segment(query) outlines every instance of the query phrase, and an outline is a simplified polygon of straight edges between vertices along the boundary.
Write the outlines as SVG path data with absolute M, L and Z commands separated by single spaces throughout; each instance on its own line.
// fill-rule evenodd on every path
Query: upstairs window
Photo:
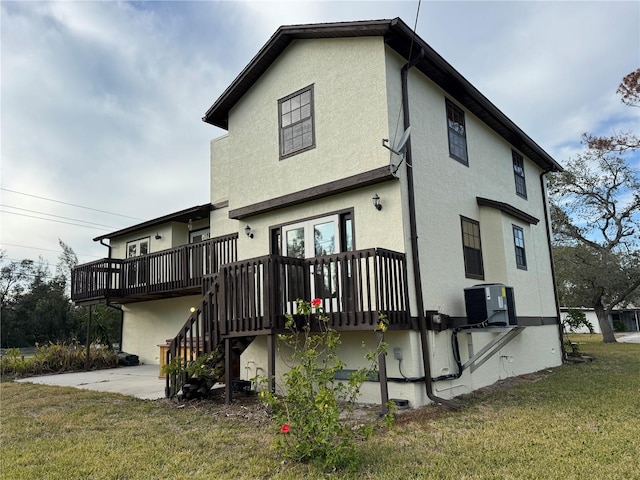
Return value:
M 526 185 L 524 167 L 523 157 L 519 154 L 512 150 L 513 167 L 514 173 L 516 193 L 520 196 L 526 199 L 527 197 Z
M 517 268 L 525 270 L 527 269 L 527 265 L 525 248 L 524 237 L 523 229 L 513 224 L 513 232 L 515 251 L 515 255 Z
M 468 165 L 466 134 L 464 112 L 455 105 L 447 100 L 446 105 L 447 118 L 448 136 L 449 148 L 450 156 L 464 164 Z
M 484 279 L 483 265 L 480 235 L 480 227 L 479 222 L 463 217 L 461 217 L 463 251 L 465 268 L 465 274 L 467 278 Z
M 278 101 L 279 113 L 280 157 L 281 159 L 315 147 L 314 121 L 313 118 L 313 85 L 312 85 L 290 95 Z

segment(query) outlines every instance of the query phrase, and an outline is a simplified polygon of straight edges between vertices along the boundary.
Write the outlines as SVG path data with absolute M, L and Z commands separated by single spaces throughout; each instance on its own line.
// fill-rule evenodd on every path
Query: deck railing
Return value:
M 406 262 L 404 254 L 382 249 L 369 249 L 307 259 L 299 259 L 271 255 L 224 265 L 220 269 L 218 279 L 220 286 L 220 318 L 226 323 L 220 327 L 223 334 L 234 336 L 253 335 L 264 331 L 283 330 L 286 313 L 295 313 L 297 299 L 319 298 L 332 326 L 341 330 L 358 330 L 378 324 L 380 311 L 387 315 L 391 328 L 404 328 L 410 326 Z
M 196 243 L 181 246 L 128 259 L 103 259 L 78 266 L 72 271 L 71 298 L 75 301 L 87 301 L 112 297 L 124 298 L 132 296 L 177 291 L 187 289 L 200 289 L 205 276 L 216 273 L 221 265 L 237 260 L 237 233 Z
M 221 265 L 218 273 L 204 278 L 205 289 L 202 300 L 170 345 L 167 354 L 167 364 L 179 357 L 184 368 L 198 356 L 208 354 L 216 348 L 223 337 L 250 337 L 284 331 L 287 313 L 295 313 L 297 299 L 320 298 L 331 327 L 340 330 L 361 330 L 372 329 L 378 324 L 380 312 L 386 315 L 391 329 L 411 328 L 408 300 L 407 268 L 404 254 L 375 248 L 308 259 L 300 259 L 270 255 Z M 166 393 L 168 397 L 174 396 L 187 379 L 186 374 L 167 376 Z
M 169 345 L 166 355 L 166 364 L 174 367 L 166 376 L 166 382 L 165 393 L 168 398 L 175 395 L 179 389 L 188 379 L 187 367 L 199 356 L 211 353 L 220 345 L 219 314 L 220 310 L 217 305 L 218 299 L 216 275 L 212 275 L 209 288 L 204 294 L 198 306 L 194 308 L 184 325 Z M 180 365 L 171 365 L 177 358 Z M 175 372 L 180 367 L 180 373 Z

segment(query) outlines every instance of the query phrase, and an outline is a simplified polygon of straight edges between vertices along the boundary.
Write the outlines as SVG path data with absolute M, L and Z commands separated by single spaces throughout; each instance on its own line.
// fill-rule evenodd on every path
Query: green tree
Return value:
M 27 344 L 24 335 L 24 329 L 20 328 L 17 318 L 15 314 L 15 309 L 34 274 L 35 268 L 34 261 L 25 259 L 20 261 L 11 261 L 7 264 L 2 266 L 0 273 L 0 316 L 2 321 L 0 323 L 0 342 L 3 348 L 15 346 L 26 346 Z M 5 250 L 0 250 L 0 262 L 4 263 L 7 259 Z
M 640 285 L 640 183 L 638 172 L 628 161 L 640 147 L 640 140 L 633 133 L 625 132 L 607 137 L 584 135 L 585 148 L 583 152 L 569 161 L 564 172 L 555 175 L 550 183 L 552 225 L 554 233 L 554 254 L 560 300 L 567 306 L 593 308 L 597 315 L 604 342 L 616 342 L 609 316 L 612 310 L 637 298 Z M 640 69 L 624 77 L 618 90 L 625 104 L 634 107 L 640 106 Z
M 89 317 L 84 310 L 75 306 L 70 300 L 69 291 L 71 270 L 77 265 L 77 258 L 72 248 L 60 240 L 61 253 L 55 275 L 51 275 L 49 267 L 41 258 L 38 262 L 30 260 L 13 261 L 3 266 L 0 272 L 0 293 L 2 322 L 0 324 L 0 339 L 2 347 L 23 347 L 54 342 L 86 341 L 86 323 Z M 99 306 L 94 309 L 92 341 L 99 339 L 105 343 L 111 343 L 120 338 L 120 313 L 114 309 L 103 306 Z M 3 250 L 0 254 L 0 260 L 6 260 Z

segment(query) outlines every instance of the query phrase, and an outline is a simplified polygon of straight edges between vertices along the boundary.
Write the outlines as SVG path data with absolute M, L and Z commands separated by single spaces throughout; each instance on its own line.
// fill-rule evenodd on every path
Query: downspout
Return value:
M 548 210 L 548 205 L 546 191 L 546 186 L 544 176 L 552 170 L 545 170 L 539 175 L 540 181 L 541 193 L 543 204 L 547 238 L 553 286 L 554 297 L 556 308 L 559 338 L 561 349 L 563 362 L 567 359 L 567 355 L 564 344 L 562 323 L 556 279 L 555 265 L 553 256 L 550 218 Z
M 104 246 L 108 248 L 108 259 L 111 259 L 112 252 L 112 248 L 110 244 L 108 245 L 103 243 L 104 239 L 103 237 L 102 239 L 100 239 L 99 243 Z
M 453 402 L 436 396 L 433 390 L 428 344 L 428 340 L 419 261 L 417 228 L 416 223 L 416 216 L 415 195 L 413 175 L 411 147 L 411 139 L 406 142 L 405 159 L 405 167 L 407 179 L 407 189 L 409 205 L 410 238 L 411 242 L 412 259 L 418 319 L 421 341 L 423 366 L 425 374 L 426 395 L 436 404 L 441 404 L 454 409 L 458 406 Z M 402 102 L 404 127 L 405 131 L 410 125 L 408 90 L 408 71 L 424 54 L 422 48 L 419 54 L 412 62 L 411 58 L 401 70 Z

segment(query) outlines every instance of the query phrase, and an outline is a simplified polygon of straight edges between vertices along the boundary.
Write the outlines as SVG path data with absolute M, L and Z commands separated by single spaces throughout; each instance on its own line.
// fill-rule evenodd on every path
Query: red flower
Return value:
M 312 300 L 311 301 L 311 307 L 316 308 L 320 307 L 322 302 L 320 298 L 316 298 Z
M 290 426 L 287 424 L 283 424 L 280 431 L 282 433 L 288 433 L 290 430 Z

